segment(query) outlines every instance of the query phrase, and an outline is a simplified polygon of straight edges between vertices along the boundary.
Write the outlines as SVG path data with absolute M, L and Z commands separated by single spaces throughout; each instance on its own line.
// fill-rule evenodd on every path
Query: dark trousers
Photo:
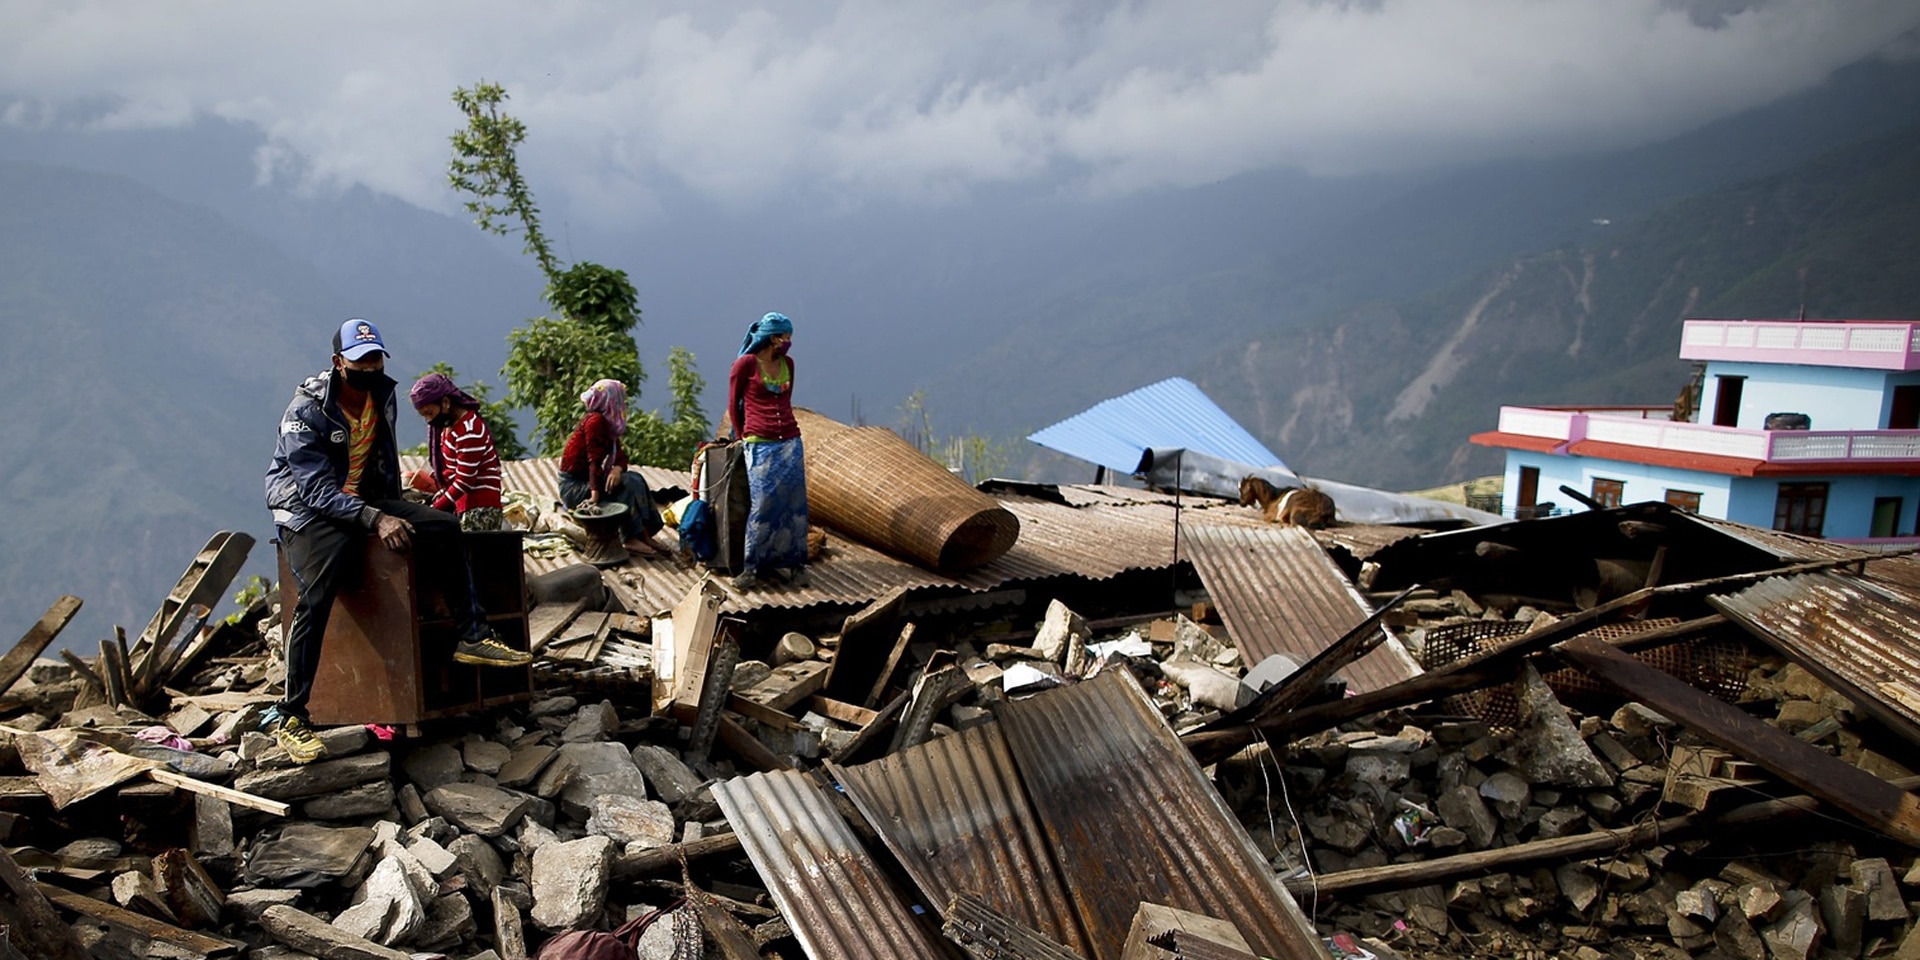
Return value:
M 299 595 L 288 628 L 286 694 L 280 705 L 281 712 L 305 717 L 332 605 L 341 587 L 360 572 L 365 540 L 374 535 L 356 522 L 320 517 L 298 531 L 283 527 L 278 530 Z M 416 573 L 441 594 L 457 623 L 460 637 L 470 640 L 486 637 L 485 616 L 474 597 L 470 570 L 455 515 L 404 500 L 370 501 L 377 510 L 410 522 L 413 528 L 410 550 L 414 554 Z
M 628 539 L 646 539 L 660 531 L 664 524 L 645 482 L 636 471 L 629 469 L 623 475 L 623 484 L 613 492 L 603 496 L 603 502 L 619 502 L 628 507 L 623 526 L 623 536 Z M 558 486 L 563 504 L 570 510 L 591 497 L 590 484 L 584 479 L 562 472 L 558 476 Z

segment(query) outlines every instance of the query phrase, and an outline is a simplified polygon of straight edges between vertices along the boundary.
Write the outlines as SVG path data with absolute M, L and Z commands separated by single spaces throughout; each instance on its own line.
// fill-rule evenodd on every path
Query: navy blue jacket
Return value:
M 342 490 L 348 467 L 348 426 L 334 395 L 339 377 L 330 369 L 305 380 L 297 389 L 281 421 L 273 458 L 265 479 L 266 502 L 276 525 L 299 531 L 320 516 L 355 522 L 371 529 L 378 512 L 366 504 L 368 500 L 398 499 L 401 493 L 394 423 L 397 415 L 396 382 L 386 376 L 372 391 L 379 420 L 374 443 L 363 468 L 359 497 Z

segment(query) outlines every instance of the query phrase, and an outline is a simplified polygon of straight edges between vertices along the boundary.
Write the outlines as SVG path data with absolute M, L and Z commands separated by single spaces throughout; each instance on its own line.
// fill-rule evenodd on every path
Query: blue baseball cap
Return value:
M 333 339 L 334 352 L 351 361 L 358 361 L 369 353 L 376 351 L 384 353 L 388 352 L 377 328 L 369 321 L 357 318 L 346 320 L 336 332 Z

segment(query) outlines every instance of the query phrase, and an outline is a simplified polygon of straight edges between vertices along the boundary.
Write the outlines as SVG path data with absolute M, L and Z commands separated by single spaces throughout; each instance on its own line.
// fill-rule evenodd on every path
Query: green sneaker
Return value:
M 455 662 L 474 665 L 502 667 L 524 666 L 533 660 L 531 653 L 511 648 L 495 638 L 489 637 L 478 641 L 462 642 L 457 645 L 454 657 Z
M 308 764 L 326 755 L 326 748 L 305 720 L 297 716 L 282 716 L 271 731 L 280 747 L 284 749 L 295 763 Z

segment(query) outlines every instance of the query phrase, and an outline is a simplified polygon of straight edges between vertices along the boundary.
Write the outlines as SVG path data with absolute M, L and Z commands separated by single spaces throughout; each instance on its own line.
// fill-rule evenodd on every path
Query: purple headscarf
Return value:
M 444 398 L 452 397 L 456 405 L 478 410 L 479 402 L 459 388 L 449 376 L 439 373 L 430 373 L 418 379 L 410 389 L 410 400 L 416 407 L 431 403 L 435 403 Z
M 598 413 L 607 419 L 615 436 L 623 435 L 626 425 L 626 392 L 623 382 L 612 379 L 600 379 L 581 395 L 581 399 L 590 412 Z

